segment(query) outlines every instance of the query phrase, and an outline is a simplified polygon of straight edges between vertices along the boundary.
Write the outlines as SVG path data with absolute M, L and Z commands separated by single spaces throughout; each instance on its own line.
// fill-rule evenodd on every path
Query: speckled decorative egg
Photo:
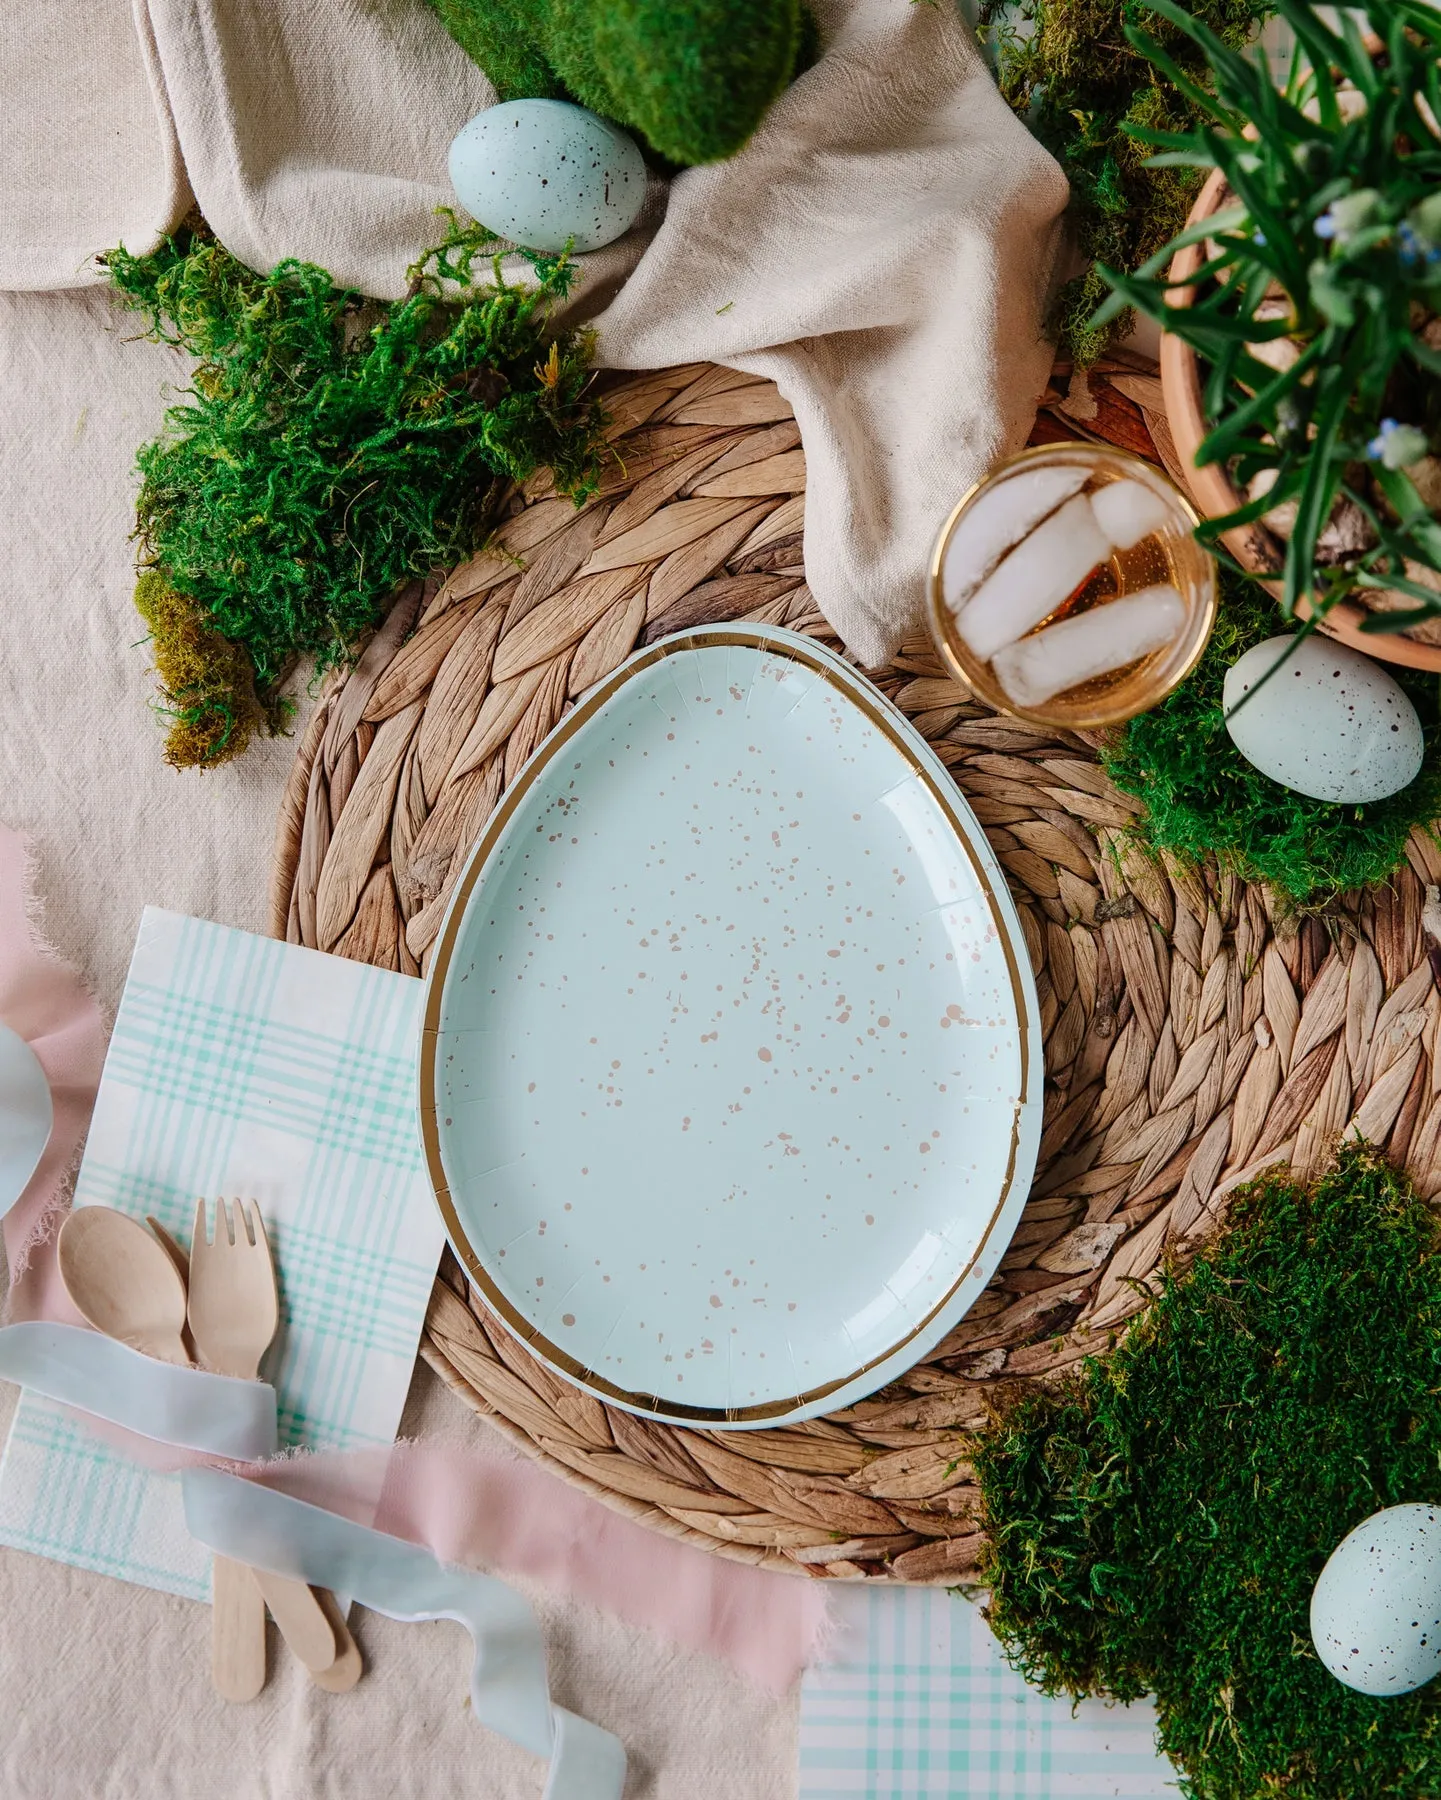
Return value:
M 634 141 L 619 128 L 582 107 L 560 101 L 533 99 L 498 104 L 476 115 L 454 139 L 449 154 L 449 173 L 458 199 L 477 221 L 513 243 L 547 253 L 561 252 L 570 241 L 578 252 L 598 249 L 623 235 L 639 216 L 648 184 L 644 162 Z
M 1310 1607 L 1310 1631 L 1323 1664 L 1343 1683 L 1368 1695 L 1385 1696 L 1410 1692 L 1441 1672 L 1441 1507 L 1406 1503 L 1377 1512 L 1355 1527 L 1334 1550 L 1316 1583 Z
M 1422 728 L 1414 706 L 1393 677 L 1366 656 L 1320 635 L 1305 638 L 1269 680 L 1261 681 L 1295 642 L 1290 636 L 1277 636 L 1253 647 L 1226 673 L 1222 692 L 1228 733 L 1242 755 L 1264 774 L 1299 794 L 1335 803 L 1359 804 L 1379 800 L 1409 785 L 1420 771 L 1424 746 Z

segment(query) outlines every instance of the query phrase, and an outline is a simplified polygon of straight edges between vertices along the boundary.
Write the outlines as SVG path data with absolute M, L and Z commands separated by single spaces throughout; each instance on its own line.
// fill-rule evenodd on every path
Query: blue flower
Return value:
M 1397 227 L 1398 252 L 1402 265 L 1408 268 L 1433 267 L 1441 263 L 1441 246 L 1416 229 L 1410 221 L 1404 221 Z
M 1432 194 L 1412 208 L 1408 221 L 1409 226 L 1422 241 L 1433 249 L 1441 248 L 1441 191 Z
M 1343 247 L 1357 234 L 1367 228 L 1374 220 L 1380 208 L 1381 197 L 1377 190 L 1367 188 L 1354 191 L 1337 199 L 1316 220 L 1313 228 L 1316 235 L 1324 240 L 1333 240 Z
M 1417 462 L 1428 453 L 1429 445 L 1426 434 L 1414 426 L 1400 423 L 1391 417 L 1381 420 L 1376 437 L 1367 444 L 1367 456 L 1390 470 L 1400 470 Z

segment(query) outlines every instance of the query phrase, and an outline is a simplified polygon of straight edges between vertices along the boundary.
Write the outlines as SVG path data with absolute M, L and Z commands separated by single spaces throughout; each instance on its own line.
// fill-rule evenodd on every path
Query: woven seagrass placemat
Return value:
M 1145 1278 L 1206 1234 L 1228 1185 L 1278 1156 L 1310 1170 L 1347 1126 L 1388 1147 L 1428 1194 L 1441 1190 L 1441 1009 L 1423 919 L 1426 883 L 1441 882 L 1441 852 L 1418 834 L 1394 883 L 1324 917 L 1288 922 L 1262 889 L 1151 858 L 1129 834 L 1137 804 L 1110 787 L 1088 739 L 1019 724 L 970 700 L 920 641 L 871 677 L 931 741 L 980 818 L 1009 877 L 1037 978 L 1046 1050 L 1046 1117 L 1035 1186 L 1010 1250 L 982 1298 L 928 1360 L 872 1399 L 811 1424 L 736 1434 L 662 1427 L 601 1404 L 553 1376 L 490 1316 L 449 1257 L 435 1288 L 422 1353 L 456 1393 L 568 1478 L 650 1525 L 725 1554 L 820 1575 L 954 1582 L 974 1575 L 983 1541 L 965 1447 L 999 1382 L 1038 1380 L 1103 1347 L 1143 1302 Z M 325 691 L 301 744 L 278 822 L 271 929 L 294 942 L 420 975 L 452 885 L 500 794 L 574 699 L 644 642 L 702 622 L 763 619 L 836 643 L 805 586 L 802 550 L 804 462 L 791 412 L 770 383 L 702 364 L 614 380 L 607 397 L 617 458 L 599 494 L 579 513 L 540 480 L 509 498 L 495 546 L 443 578 L 412 584 L 349 674 Z M 1101 365 L 1082 388 L 1048 390 L 1035 437 L 1093 435 L 1171 462 L 1154 377 L 1119 362 Z

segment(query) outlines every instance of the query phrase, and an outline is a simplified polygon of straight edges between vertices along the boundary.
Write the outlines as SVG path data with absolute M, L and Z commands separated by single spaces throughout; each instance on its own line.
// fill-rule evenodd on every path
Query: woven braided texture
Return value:
M 1154 860 L 1129 835 L 1137 804 L 1110 788 L 1089 740 L 1018 724 L 971 701 L 920 642 L 872 677 L 936 748 L 984 825 L 1010 880 L 1038 983 L 1046 1053 L 1046 1121 L 1034 1190 L 1008 1254 L 981 1299 L 929 1359 L 873 1399 L 810 1425 L 731 1434 L 660 1427 L 603 1405 L 554 1377 L 490 1317 L 449 1257 L 435 1288 L 422 1353 L 454 1391 L 571 1479 L 651 1525 L 744 1560 L 835 1576 L 954 1582 L 974 1575 L 982 1545 L 965 1448 L 999 1382 L 1042 1379 L 1105 1345 L 1143 1301 L 1147 1277 L 1206 1235 L 1227 1189 L 1259 1164 L 1282 1156 L 1309 1170 L 1348 1126 L 1386 1145 L 1429 1194 L 1441 1189 L 1440 1007 L 1422 918 L 1426 883 L 1441 881 L 1441 853 L 1419 836 L 1394 884 L 1327 918 L 1287 924 L 1260 889 Z M 790 411 L 771 384 L 711 366 L 628 377 L 609 393 L 618 459 L 602 491 L 580 514 L 537 482 L 508 501 L 497 546 L 444 578 L 413 584 L 350 674 L 324 693 L 298 753 L 278 828 L 271 929 L 290 940 L 413 974 L 423 973 L 453 881 L 502 792 L 572 700 L 642 643 L 701 622 L 747 619 L 785 625 L 835 644 L 805 585 L 801 551 L 803 459 Z M 1081 394 L 1048 393 L 1036 436 L 1097 435 L 1167 461 L 1152 375 L 1104 364 Z

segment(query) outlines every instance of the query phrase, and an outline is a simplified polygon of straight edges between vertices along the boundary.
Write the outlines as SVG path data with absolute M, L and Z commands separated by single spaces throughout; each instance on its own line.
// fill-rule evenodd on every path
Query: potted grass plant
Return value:
M 1327 630 L 1380 658 L 1441 670 L 1441 133 L 1441 14 L 1423 0 L 1363 0 L 1332 28 L 1303 0 L 1276 0 L 1297 44 L 1288 75 L 1278 81 L 1260 57 L 1235 50 L 1173 0 L 1140 2 L 1195 43 L 1205 58 L 1214 92 L 1199 86 L 1152 36 L 1132 21 L 1126 36 L 1193 104 L 1198 122 L 1188 131 L 1127 128 L 1154 151 L 1153 164 L 1210 170 L 1184 230 L 1136 271 L 1102 270 L 1112 290 L 1096 324 L 1132 305 L 1163 326 L 1162 377 L 1169 423 L 1205 521 L 1200 534 L 1270 584 L 1286 617 L 1318 615 Z

